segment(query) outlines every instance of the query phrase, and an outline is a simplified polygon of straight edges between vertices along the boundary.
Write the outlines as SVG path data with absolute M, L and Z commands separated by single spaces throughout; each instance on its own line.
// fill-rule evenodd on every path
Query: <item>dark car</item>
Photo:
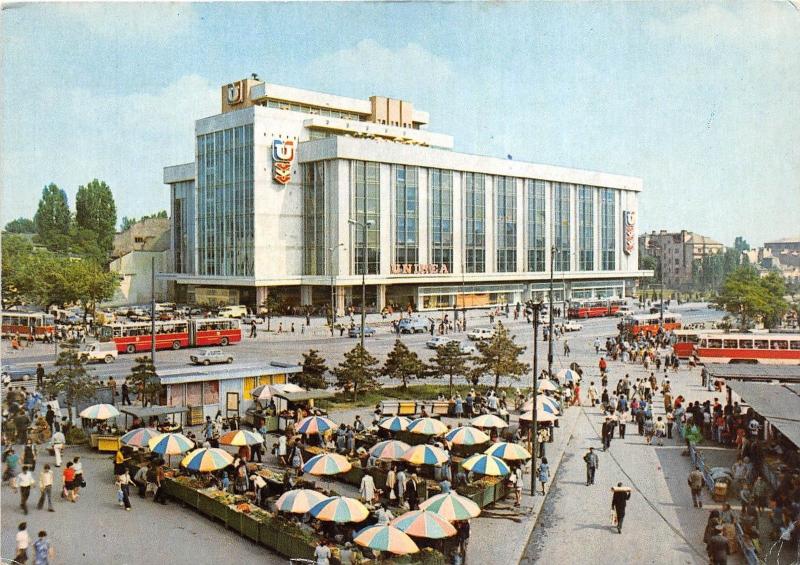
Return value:
M 1 373 L 2 384 L 6 384 L 13 382 L 27 381 L 35 379 L 36 375 L 35 368 L 17 368 L 13 366 L 3 366 Z
M 361 333 L 361 326 L 357 326 L 352 328 L 348 331 L 348 336 L 352 338 L 360 337 Z M 365 326 L 364 331 L 364 337 L 371 337 L 375 335 L 376 331 L 375 329 L 371 327 Z

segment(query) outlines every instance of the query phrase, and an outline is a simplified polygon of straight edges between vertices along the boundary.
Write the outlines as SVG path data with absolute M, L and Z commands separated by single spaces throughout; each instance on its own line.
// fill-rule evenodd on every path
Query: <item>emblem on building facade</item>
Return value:
M 623 213 L 624 243 L 624 253 L 629 256 L 633 251 L 636 244 L 636 227 L 637 211 L 624 211 Z
M 227 86 L 227 103 L 230 105 L 235 105 L 243 102 L 244 89 L 243 86 L 243 81 L 239 81 L 232 83 Z
M 274 139 L 273 144 L 273 149 L 272 153 L 274 164 L 273 179 L 279 183 L 285 185 L 291 181 L 291 168 L 295 153 L 295 142 L 291 140 Z

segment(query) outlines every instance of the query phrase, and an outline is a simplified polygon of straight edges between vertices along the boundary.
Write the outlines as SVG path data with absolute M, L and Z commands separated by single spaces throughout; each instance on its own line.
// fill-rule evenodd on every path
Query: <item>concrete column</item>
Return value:
M 600 271 L 602 267 L 601 254 L 601 221 L 599 189 L 593 189 L 593 222 L 594 258 L 593 267 L 595 271 Z
M 312 304 L 312 285 L 300 285 L 300 301 L 303 306 Z
M 554 192 L 551 181 L 547 181 L 545 184 L 545 272 L 549 273 L 551 266 L 552 257 L 551 248 L 553 244 L 553 198 Z
M 490 175 L 485 175 L 485 259 L 486 273 L 496 273 L 496 238 L 495 234 L 496 224 L 496 217 L 494 203 L 494 178 Z
M 464 225 L 463 196 L 464 185 L 463 174 L 454 170 L 453 175 L 453 200 L 452 204 L 453 216 L 452 220 L 453 232 L 453 258 L 452 273 L 457 274 L 461 273 L 464 260 Z
M 418 186 L 418 264 L 425 264 L 429 263 L 429 251 L 430 247 L 429 226 L 429 173 L 427 168 L 419 167 Z
M 258 308 L 267 299 L 268 291 L 268 287 L 264 286 L 257 286 L 256 289 L 256 307 Z
M 578 259 L 577 252 L 578 248 L 577 233 L 578 229 L 577 206 L 577 185 L 570 185 L 569 190 L 570 199 L 569 208 L 569 248 L 570 252 L 569 261 L 570 271 L 577 271 Z
M 354 244 L 352 228 L 348 222 L 351 216 L 351 191 L 350 160 L 337 160 L 335 170 L 337 178 L 336 184 L 332 184 L 332 188 L 335 192 L 337 198 L 336 223 L 336 243 L 344 243 L 345 245 L 336 255 L 336 275 L 348 275 L 354 273 L 352 252 Z
M 377 309 L 380 313 L 386 305 L 386 291 L 387 285 L 383 284 L 377 284 L 376 287 L 376 295 Z
M 335 288 L 335 299 L 336 305 L 335 305 L 337 316 L 344 316 L 347 303 L 348 303 L 348 291 L 349 287 L 342 287 L 340 286 Z
M 523 179 L 516 179 L 516 250 L 517 264 L 516 271 L 520 273 L 527 271 L 526 266 L 525 223 L 525 180 Z
M 393 256 L 392 217 L 393 219 L 392 210 L 391 165 L 382 163 L 379 165 L 380 199 L 380 263 L 379 274 L 386 275 L 390 274 L 390 267 Z

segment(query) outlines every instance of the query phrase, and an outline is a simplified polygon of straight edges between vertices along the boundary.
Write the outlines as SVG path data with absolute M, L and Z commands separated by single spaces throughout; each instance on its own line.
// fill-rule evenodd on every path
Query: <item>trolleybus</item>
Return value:
M 696 349 L 698 358 L 700 363 L 718 363 L 779 364 L 800 365 L 800 334 L 757 333 L 723 334 L 722 335 L 705 333 L 701 335 Z
M 185 347 L 195 347 L 215 345 L 225 346 L 241 341 L 242 333 L 238 320 L 222 318 L 200 318 L 202 319 L 159 321 L 155 322 L 156 335 L 155 340 L 155 349 L 179 349 Z M 102 326 L 99 339 L 113 341 L 119 353 L 131 353 L 150 350 L 152 343 L 151 322 L 129 322 L 125 323 L 116 323 Z
M 661 327 L 665 331 L 671 331 L 681 328 L 681 315 L 676 313 L 664 313 L 663 321 L 662 325 L 660 315 L 656 314 L 648 314 L 634 315 L 623 318 L 622 325 L 623 332 L 632 336 L 637 336 L 641 334 L 647 336 L 656 335 Z
M 588 318 L 595 317 L 612 316 L 616 314 L 624 303 L 624 300 L 614 299 L 595 299 L 591 300 L 579 300 L 570 302 L 567 313 L 569 318 Z
M 25 312 L 3 311 L 0 315 L 2 318 L 2 336 L 16 336 L 28 339 L 43 339 L 47 333 L 53 335 L 55 328 L 54 321 L 54 317 L 43 312 Z

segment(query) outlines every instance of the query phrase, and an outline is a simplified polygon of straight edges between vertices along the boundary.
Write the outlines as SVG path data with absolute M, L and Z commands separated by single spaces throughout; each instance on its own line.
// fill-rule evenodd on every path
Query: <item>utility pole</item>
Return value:
M 532 405 L 532 439 L 531 476 L 531 496 L 535 495 L 536 489 L 536 482 L 535 478 L 536 468 L 536 462 L 538 451 L 538 424 L 537 420 L 538 388 L 538 338 L 537 334 L 538 330 L 540 312 L 543 305 L 541 300 L 538 302 L 529 302 L 529 308 L 532 312 L 533 318 L 533 369 L 532 384 L 533 388 Z
M 151 362 L 155 368 L 156 337 L 155 324 L 156 311 L 155 313 L 155 257 L 151 257 L 151 262 Z
M 554 244 L 551 248 L 549 291 L 549 304 L 548 313 L 549 317 L 548 344 L 548 377 L 552 379 L 552 369 L 554 353 L 553 350 L 553 292 L 554 261 L 556 248 Z

